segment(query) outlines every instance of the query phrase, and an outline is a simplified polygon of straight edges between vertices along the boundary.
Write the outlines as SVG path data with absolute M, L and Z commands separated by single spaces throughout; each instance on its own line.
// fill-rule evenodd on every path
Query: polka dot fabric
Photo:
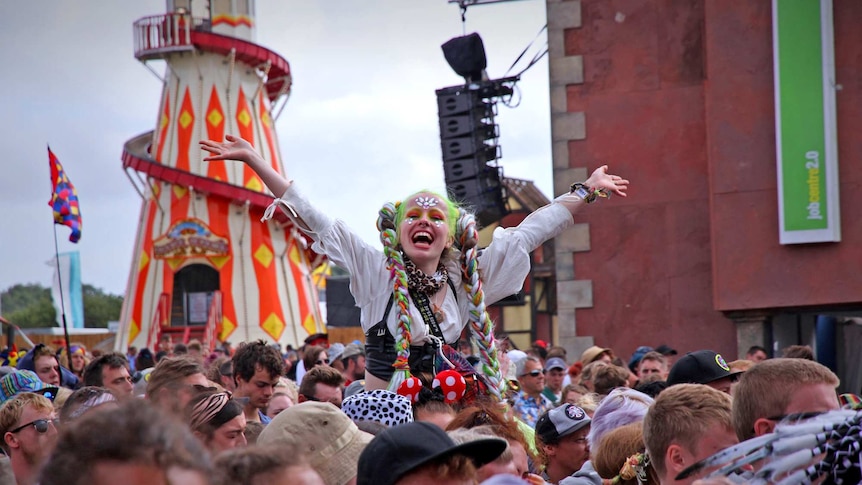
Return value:
M 458 401 L 466 394 L 466 382 L 462 375 L 453 370 L 446 370 L 437 374 L 433 382 L 432 387 L 440 387 L 442 391 L 446 403 L 453 403 Z
M 342 404 L 342 410 L 352 421 L 376 421 L 389 427 L 413 421 L 412 406 L 409 398 L 383 389 L 360 392 L 345 399 Z
M 411 377 L 400 383 L 397 393 L 408 398 L 412 404 L 417 402 L 422 384 L 421 380 L 416 377 Z

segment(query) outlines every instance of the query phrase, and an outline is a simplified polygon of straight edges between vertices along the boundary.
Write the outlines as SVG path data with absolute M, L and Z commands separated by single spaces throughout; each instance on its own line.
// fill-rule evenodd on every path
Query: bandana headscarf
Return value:
M 228 391 L 214 393 L 204 398 L 194 406 L 191 414 L 190 427 L 193 430 L 201 431 L 201 427 L 213 420 L 224 408 L 231 399 L 231 393 Z

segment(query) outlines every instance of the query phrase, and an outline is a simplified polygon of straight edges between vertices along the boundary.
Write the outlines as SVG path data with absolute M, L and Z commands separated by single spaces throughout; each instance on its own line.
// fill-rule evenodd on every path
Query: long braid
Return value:
M 395 217 L 398 204 L 387 203 L 380 209 L 377 223 L 377 227 L 380 232 L 380 239 L 384 247 L 384 253 L 387 259 L 387 268 L 390 272 L 390 277 L 393 282 L 393 297 L 398 309 L 398 331 L 395 336 L 397 357 L 393 365 L 395 371 L 388 387 L 390 391 L 396 392 L 400 384 L 411 376 L 408 362 L 410 353 L 411 333 L 412 320 L 409 312 L 408 287 L 408 281 L 404 266 L 403 258 L 398 246 L 398 239 L 395 227 Z
M 469 297 L 468 305 L 471 332 L 477 342 L 480 356 L 481 370 L 486 379 L 490 391 L 498 400 L 502 401 L 503 384 L 495 341 L 493 324 L 486 310 L 485 297 L 478 269 L 478 232 L 474 215 L 462 209 L 458 220 L 456 236 L 461 250 L 463 285 Z

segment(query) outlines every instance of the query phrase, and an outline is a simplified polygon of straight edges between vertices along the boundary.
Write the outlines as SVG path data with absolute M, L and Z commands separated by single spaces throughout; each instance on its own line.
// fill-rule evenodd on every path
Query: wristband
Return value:
M 609 198 L 610 194 L 603 189 L 598 189 L 594 190 L 583 183 L 575 183 L 570 186 L 570 193 L 571 193 L 579 197 L 587 203 L 591 203 L 595 201 L 597 197 Z

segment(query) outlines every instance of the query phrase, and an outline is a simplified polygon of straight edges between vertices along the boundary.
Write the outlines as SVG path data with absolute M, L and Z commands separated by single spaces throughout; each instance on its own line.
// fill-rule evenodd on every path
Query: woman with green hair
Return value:
M 225 142 L 200 141 L 201 148 L 211 154 L 203 160 L 235 160 L 244 162 L 258 174 L 273 194 L 281 194 L 266 211 L 264 219 L 270 218 L 279 205 L 299 228 L 313 240 L 312 248 L 350 272 L 350 289 L 361 311 L 361 324 L 366 336 L 366 389 L 390 388 L 393 392 L 415 372 L 434 372 L 433 363 L 442 345 L 457 342 L 465 325 L 469 324 L 479 349 L 480 373 L 491 394 L 499 398 L 502 385 L 492 324 L 485 306 L 520 291 L 530 268 L 530 253 L 541 244 L 573 225 L 572 215 L 585 204 L 611 192 L 624 197 L 629 181 L 607 173 L 607 166 L 599 167 L 583 184 L 573 184 L 571 191 L 531 214 L 517 227 L 496 230 L 491 244 L 480 252 L 478 246 L 478 230 L 475 217 L 443 195 L 424 190 L 406 197 L 403 202 L 385 204 L 380 210 L 377 223 L 384 252 L 367 244 L 339 220 L 333 220 L 318 210 L 302 195 L 294 182 L 282 176 L 243 139 L 228 135 Z

